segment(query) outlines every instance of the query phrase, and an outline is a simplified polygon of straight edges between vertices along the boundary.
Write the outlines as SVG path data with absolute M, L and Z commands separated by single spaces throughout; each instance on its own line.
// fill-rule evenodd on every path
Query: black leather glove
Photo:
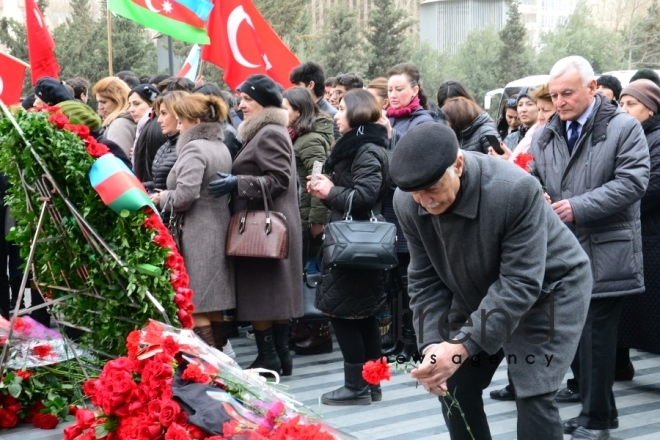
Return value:
M 229 174 L 220 172 L 215 173 L 221 178 L 211 182 L 208 187 L 208 193 L 217 198 L 218 198 L 231 193 L 237 188 L 238 184 L 238 178 L 234 175 Z

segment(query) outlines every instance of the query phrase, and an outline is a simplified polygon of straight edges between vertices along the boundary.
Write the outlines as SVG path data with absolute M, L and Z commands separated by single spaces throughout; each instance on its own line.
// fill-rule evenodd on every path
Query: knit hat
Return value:
M 247 79 L 241 86 L 240 91 L 248 95 L 263 107 L 282 107 L 282 96 L 276 83 L 270 78 L 261 74 L 257 74 L 249 76 Z
M 618 78 L 610 75 L 603 75 L 598 78 L 597 83 L 598 86 L 603 86 L 609 88 L 613 92 L 615 100 L 618 100 L 621 94 L 622 87 L 621 83 Z
M 532 93 L 534 89 L 530 87 L 522 87 L 517 96 L 516 100 L 516 104 L 517 106 L 521 98 L 525 98 L 525 97 L 529 99 L 533 102 L 536 102 L 536 100 L 533 96 Z
M 60 103 L 58 105 L 63 113 L 75 124 L 81 124 L 87 126 L 92 131 L 100 130 L 102 123 L 101 119 L 99 116 L 91 107 L 81 102 L 73 100 L 69 100 Z
M 35 95 L 41 99 L 45 104 L 56 105 L 64 101 L 76 99 L 71 95 L 62 82 L 50 77 L 41 77 L 38 81 L 35 87 Z
M 635 81 L 626 86 L 621 93 L 621 98 L 625 95 L 629 95 L 637 99 L 641 103 L 651 110 L 656 115 L 660 109 L 660 87 L 648 81 Z
M 654 85 L 660 86 L 660 77 L 653 69 L 644 68 L 639 70 L 631 77 L 630 82 L 632 82 L 641 79 L 647 79 L 656 84 Z
M 133 88 L 129 94 L 129 97 L 133 93 L 137 94 L 146 102 L 150 105 L 153 103 L 160 94 L 157 88 L 150 84 L 141 84 Z
M 410 192 L 428 188 L 438 181 L 455 161 L 458 153 L 459 145 L 454 131 L 445 124 L 433 122 L 427 122 L 410 129 L 399 141 L 390 161 L 390 177 L 401 191 Z

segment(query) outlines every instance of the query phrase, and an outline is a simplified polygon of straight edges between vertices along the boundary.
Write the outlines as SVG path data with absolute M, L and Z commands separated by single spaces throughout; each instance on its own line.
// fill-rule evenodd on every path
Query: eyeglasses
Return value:
M 508 98 L 506 101 L 505 106 L 510 107 L 514 107 L 517 105 L 517 101 L 516 98 Z
M 342 96 L 345 92 L 342 90 L 333 90 L 335 91 L 330 91 L 331 95 Z

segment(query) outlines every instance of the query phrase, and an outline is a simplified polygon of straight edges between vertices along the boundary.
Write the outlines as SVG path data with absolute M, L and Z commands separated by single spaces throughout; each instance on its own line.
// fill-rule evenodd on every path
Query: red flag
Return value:
M 301 63 L 282 41 L 250 0 L 214 0 L 214 7 L 211 13 L 208 24 L 209 45 L 205 45 L 202 50 L 202 59 L 217 65 L 224 69 L 224 79 L 227 84 L 234 89 L 250 75 L 255 74 L 265 74 L 282 85 L 289 84 L 289 72 Z
M 26 69 L 29 66 L 25 63 L 7 54 L 0 52 L 0 65 L 4 66 L 0 73 L 0 100 L 7 106 L 19 103 Z
M 58 74 L 61 70 L 54 55 L 55 44 L 48 30 L 41 12 L 36 5 L 34 0 L 25 0 L 26 26 L 29 54 L 31 69 L 31 77 L 32 85 L 36 85 L 37 81 L 44 76 L 52 77 L 58 80 Z

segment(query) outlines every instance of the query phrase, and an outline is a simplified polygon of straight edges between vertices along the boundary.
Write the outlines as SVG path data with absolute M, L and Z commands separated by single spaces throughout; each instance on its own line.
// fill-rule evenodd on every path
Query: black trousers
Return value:
M 623 305 L 623 297 L 591 299 L 586 322 L 580 340 L 577 353 L 571 365 L 574 376 L 574 380 L 569 380 L 568 385 L 572 391 L 579 392 L 583 407 L 578 420 L 579 425 L 595 430 L 614 429 L 618 428 L 618 414 L 613 393 L 618 327 Z
M 381 339 L 378 321 L 374 316 L 365 318 L 359 319 L 346 319 L 334 317 L 330 317 L 330 321 L 345 362 L 357 364 L 381 358 Z
M 477 440 L 490 440 L 491 436 L 482 398 L 483 390 L 488 387 L 497 368 L 504 356 L 503 349 L 497 353 L 498 362 L 490 362 L 490 356 L 484 352 L 480 352 L 477 359 L 473 358 L 466 361 L 447 382 L 448 389 L 459 402 L 466 419 L 464 420 L 457 408 L 447 408 L 447 401 L 440 398 L 444 418 L 452 440 L 468 440 L 472 438 L 466 427 L 466 423 Z M 516 403 L 518 415 L 517 428 L 517 438 L 522 439 L 547 440 L 563 440 L 563 429 L 557 406 L 554 399 L 556 391 L 522 399 L 516 397 Z

